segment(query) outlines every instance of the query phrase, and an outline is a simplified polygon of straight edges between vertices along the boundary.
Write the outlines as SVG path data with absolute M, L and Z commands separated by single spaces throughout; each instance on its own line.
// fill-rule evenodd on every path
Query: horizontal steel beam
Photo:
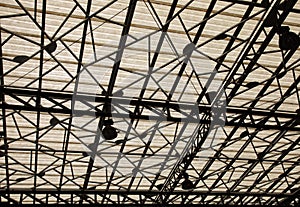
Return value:
M 266 8 L 265 4 L 264 6 L 263 3 L 256 3 L 252 1 L 238 0 L 220 0 L 226 2 L 230 2 L 238 4 L 250 6 L 251 5 L 256 6 L 254 7 Z M 291 12 L 294 13 L 300 13 L 300 10 L 298 9 L 293 8 L 292 10 L 291 8 Z M 278 10 L 282 10 L 280 11 L 284 10 L 282 8 L 278 8 Z
M 34 190 L 26 189 L 12 189 L 8 190 L 2 189 L 0 192 L 0 198 L 4 198 L 0 201 L 4 204 L 8 194 L 15 199 L 15 195 L 19 195 L 18 203 L 21 204 L 24 197 L 28 197 L 34 200 L 36 199 L 38 203 L 45 204 L 51 203 L 50 198 L 55 198 L 60 197 L 64 198 L 61 203 L 72 204 L 76 204 L 76 200 L 78 200 L 78 198 L 82 199 L 90 204 L 100 204 L 101 198 L 105 199 L 105 206 L 114 206 L 118 204 L 122 204 L 122 206 L 167 206 L 170 204 L 146 204 L 144 203 L 141 205 L 141 199 L 147 199 L 146 203 L 151 202 L 156 195 L 163 192 L 158 191 L 132 190 L 133 191 L 111 190 L 108 191 L 104 190 L 90 190 L 70 189 L 60 190 L 60 191 L 53 189 L 38 189 Z M 164 192 L 164 194 L 168 194 L 171 196 L 175 196 L 182 199 L 184 195 L 190 196 L 194 199 L 196 197 L 201 198 L 204 196 L 213 196 L 218 197 L 222 199 L 226 199 L 234 197 L 239 198 L 247 198 L 251 197 L 256 199 L 263 207 L 264 199 L 268 198 L 281 199 L 288 199 L 293 194 L 287 193 L 267 193 L 269 192 L 259 193 L 227 192 L 196 191 L 176 191 L 172 192 Z M 192 204 L 184 204 L 184 206 L 220 206 L 220 204 L 216 205 L 212 203 L 210 204 L 205 204 L 201 202 L 194 200 Z M 239 205 L 239 206 L 243 203 L 232 203 L 230 207 Z M 110 196 L 117 196 L 118 199 L 111 200 Z M 127 198 L 128 200 L 124 202 L 123 198 Z M 9 201 L 16 204 L 17 200 L 13 200 L 16 202 Z M 225 204 L 221 204 L 221 206 L 228 206 Z M 254 206 L 252 205 L 242 205 L 245 206 Z M 43 199 L 39 198 L 43 195 Z M 177 204 L 182 207 L 182 204 Z M 106 193 L 108 196 L 104 196 Z M 180 199 L 176 201 L 180 202 Z M 173 204 L 169 206 L 175 206 Z M 260 205 L 255 205 L 256 207 Z
M 265 197 L 270 197 L 283 198 L 293 196 L 293 194 L 291 193 L 273 193 L 265 192 L 259 193 L 251 192 L 229 192 L 231 193 L 224 191 L 199 191 L 193 190 L 195 191 L 183 191 L 163 192 L 173 195 L 210 195 L 223 196 L 221 195 L 228 196 L 241 196 L 248 197 L 246 196 Z M 3 195 L 9 193 L 13 195 L 14 194 L 28 194 L 32 193 L 37 194 L 53 194 L 57 193 L 62 194 L 100 194 L 107 193 L 107 191 L 105 190 L 91 190 L 69 189 L 65 189 L 58 191 L 55 189 L 35 189 L 37 190 L 15 188 L 14 190 L 13 188 L 9 190 L 4 189 L 0 189 L 0 195 Z M 150 191 L 144 190 L 133 190 L 129 191 L 119 190 L 111 190 L 110 189 L 109 194 L 114 195 L 126 194 L 127 195 L 156 195 L 160 193 L 160 191 L 154 190 Z
M 115 103 L 124 104 L 128 104 L 134 106 L 138 105 L 142 106 L 159 107 L 164 107 L 185 109 L 190 109 L 196 105 L 193 103 L 185 103 L 167 102 L 148 99 L 138 100 L 134 98 L 124 97 L 115 97 L 113 96 L 109 98 L 105 98 L 105 96 L 99 95 L 94 95 L 76 95 L 78 100 L 82 100 L 91 101 L 99 103 L 110 102 L 114 100 Z M 264 109 L 252 108 L 254 109 L 244 107 L 226 106 L 226 112 L 234 114 L 242 114 L 262 116 L 270 116 L 280 118 L 293 118 L 298 114 L 295 112 L 283 112 L 273 111 Z M 41 91 L 41 97 L 44 98 L 57 99 L 68 100 L 72 100 L 74 94 L 70 92 L 48 91 Z M 3 89 L 3 93 L 6 95 L 12 94 L 16 95 L 33 97 L 37 96 L 37 91 L 32 89 L 31 90 L 27 89 L 7 88 L 7 87 Z M 198 108 L 200 112 L 203 111 L 210 111 L 212 106 L 203 104 L 198 104 Z M 58 110 L 53 108 L 54 110 L 49 112 L 60 113 L 67 113 L 71 114 L 71 110 Z
M 73 94 L 71 93 L 65 93 L 54 91 L 41 91 L 41 98 L 52 101 L 52 102 L 67 101 L 63 106 L 58 105 L 58 107 L 45 107 L 41 106 L 38 110 L 35 106 L 21 102 L 18 104 L 12 104 L 4 102 L 0 104 L 3 109 L 33 111 L 39 111 L 49 113 L 56 113 L 72 115 L 72 113 L 78 113 L 84 115 L 98 116 L 122 118 L 128 118 L 150 120 L 162 119 L 159 117 L 140 114 L 128 113 L 130 114 L 112 113 L 106 113 L 100 110 L 96 112 L 90 111 L 83 111 L 77 110 L 73 111 L 70 107 Z M 226 126 L 237 126 L 255 128 L 259 128 L 269 130 L 281 130 L 300 131 L 300 127 L 295 127 L 283 126 L 279 123 L 272 125 L 269 124 L 261 125 L 246 120 L 240 124 L 236 115 L 250 116 L 249 117 L 257 116 L 262 118 L 267 117 L 276 118 L 274 119 L 283 118 L 294 119 L 298 116 L 296 112 L 275 112 L 270 110 L 260 109 L 254 109 L 238 107 L 226 106 L 226 111 L 227 119 L 225 123 Z M 106 98 L 100 95 L 77 95 L 77 99 L 93 103 L 109 103 L 113 101 L 115 103 L 126 106 L 135 106 L 161 108 L 165 108 L 172 109 L 176 111 L 194 109 L 192 108 L 198 107 L 199 113 L 208 113 L 212 110 L 210 105 L 200 104 L 196 105 L 192 103 L 185 103 L 167 102 L 147 99 L 139 100 L 133 98 L 123 97 L 112 97 Z M 20 100 L 23 100 L 22 97 L 35 97 L 38 91 L 25 89 L 20 89 L 4 88 L 3 93 L 8 96 L 10 95 L 19 96 Z M 198 123 L 199 120 L 188 117 L 178 117 L 168 116 L 165 120 L 173 122 L 191 122 Z

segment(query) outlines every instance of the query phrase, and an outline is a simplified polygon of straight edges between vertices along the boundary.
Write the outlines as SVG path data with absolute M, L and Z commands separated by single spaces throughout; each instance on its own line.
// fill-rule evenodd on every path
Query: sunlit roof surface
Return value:
M 1 79 L 0 178 L 0 201 L 14 203 L 126 204 L 264 205 L 297 205 L 299 201 L 299 140 L 299 100 L 300 4 L 297 0 L 275 1 L 221 0 L 203 1 L 129 0 L 108 1 L 76 0 L 50 1 L 42 0 L 5 0 L 0 2 L 0 75 Z

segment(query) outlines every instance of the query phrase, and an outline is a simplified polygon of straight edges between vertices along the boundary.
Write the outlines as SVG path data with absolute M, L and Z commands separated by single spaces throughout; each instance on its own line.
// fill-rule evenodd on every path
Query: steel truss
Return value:
M 15 0 L 13 4 L 9 1 L 0 4 L 0 8 L 9 8 L 5 14 L 0 16 L 0 92 L 1 121 L 0 138 L 0 204 L 46 204 L 153 205 L 181 204 L 203 206 L 267 206 L 299 206 L 300 179 L 299 134 L 300 129 L 299 92 L 299 41 L 293 42 L 297 47 L 281 49 L 278 42 L 286 25 L 299 38 L 300 24 L 292 21 L 300 15 L 300 4 L 296 0 L 250 1 L 229 0 L 195 1 L 172 1 L 148 0 L 108 1 L 97 4 L 91 0 L 81 3 L 77 0 L 65 2 L 68 8 L 59 12 L 52 9 L 56 6 L 48 1 Z M 85 71 L 97 85 L 97 91 L 82 93 L 79 83 Z M 118 129 L 119 137 L 115 140 L 103 140 L 102 132 L 111 120 Z M 210 65 L 210 72 L 197 72 L 198 61 L 200 54 Z M 221 134 L 218 144 L 207 146 L 212 131 Z M 219 114 L 214 109 L 215 103 L 226 104 L 226 109 Z M 226 25 L 216 23 L 226 17 L 233 20 Z M 84 128 L 91 123 L 96 125 L 95 132 Z M 91 72 L 95 66 L 109 74 Z M 92 117 L 87 123 L 81 125 L 81 117 Z M 219 80 L 220 84 L 212 91 L 214 80 Z M 184 187 L 182 182 L 188 180 L 193 186 Z M 20 26 L 19 21 L 28 24 L 28 28 Z M 89 87 L 91 82 L 84 80 L 84 87 Z M 105 47 L 104 55 L 96 50 Z M 131 78 L 122 82 L 123 75 Z M 16 27 L 9 25 L 9 20 L 15 23 Z M 141 79 L 144 84 L 136 86 Z M 56 23 L 58 16 L 63 20 Z M 18 43 L 22 51 L 16 48 Z M 131 87 L 135 93 L 131 96 Z M 74 108 L 79 102 L 80 108 Z
M 118 204 L 118 201 L 125 199 L 124 205 L 131 204 L 139 205 L 144 204 L 150 206 L 149 202 L 150 203 L 155 201 L 155 197 L 158 192 L 140 191 L 133 191 L 129 192 L 119 191 L 109 191 L 110 196 L 106 196 L 107 192 L 105 191 L 85 190 L 87 191 L 75 190 L 61 191 L 58 193 L 57 191 L 45 190 L 32 191 L 28 190 L 20 190 L 16 189 L 9 193 L 13 194 L 17 194 L 19 196 L 18 200 L 10 200 L 15 204 L 22 203 L 22 200 L 30 199 L 34 199 L 34 194 L 41 198 L 38 201 L 39 204 L 46 204 L 51 203 L 52 200 L 60 199 L 63 204 L 77 204 L 83 200 L 85 204 L 100 204 L 103 198 L 107 204 Z M 240 202 L 243 200 L 261 199 L 262 202 L 258 205 L 265 205 L 264 201 L 271 197 L 275 197 L 277 202 L 278 202 L 284 198 L 291 196 L 291 194 L 285 194 L 259 193 L 250 194 L 238 193 L 233 193 L 231 196 L 226 193 L 222 192 L 171 192 L 167 194 L 173 199 L 177 199 L 183 196 L 188 196 L 190 200 L 189 200 L 188 204 L 192 204 L 198 200 L 202 200 L 205 197 L 209 197 L 208 201 L 216 197 L 221 200 L 222 205 L 226 205 L 226 200 L 230 200 L 232 198 L 240 198 L 238 202 L 233 202 L 232 205 L 244 205 L 244 202 Z M 1 196 L 6 197 L 6 191 L 1 191 Z M 196 203 L 199 205 L 206 205 L 206 200 L 202 203 Z M 153 204 L 153 206 L 157 206 L 157 204 Z

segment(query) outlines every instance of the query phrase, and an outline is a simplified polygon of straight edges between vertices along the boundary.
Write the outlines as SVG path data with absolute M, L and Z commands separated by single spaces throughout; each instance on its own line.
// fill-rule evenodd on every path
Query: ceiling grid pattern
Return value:
M 68 0 L 58 1 L 36 0 L 5 0 L 0 3 L 0 184 L 0 202 L 14 204 L 126 204 L 158 205 L 179 204 L 223 206 L 229 205 L 296 206 L 300 203 L 299 108 L 300 1 L 294 0 L 130 0 Z

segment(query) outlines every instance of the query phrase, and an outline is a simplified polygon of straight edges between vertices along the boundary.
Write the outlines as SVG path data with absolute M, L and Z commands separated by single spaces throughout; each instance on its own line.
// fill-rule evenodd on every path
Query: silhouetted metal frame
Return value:
M 6 120 L 6 110 L 4 106 L 2 104 L 1 111 L 2 127 L 1 132 L 0 139 L 3 140 L 3 144 L 6 146 L 7 146 L 8 142 L 7 139 Z M 2 58 L 0 58 L 0 85 L 0 100 L 1 104 L 5 102 L 5 96 L 3 91 L 4 87 L 3 65 L 3 61 Z M 8 152 L 7 148 L 5 148 L 4 151 L 5 160 L 5 164 L 6 170 L 5 169 L 6 177 L 6 184 L 8 189 L 10 189 L 9 174 Z M 1 28 L 0 30 L 0 57 L 3 57 L 2 56 L 2 39 Z M 10 193 L 8 192 L 5 196 L 9 201 L 10 199 Z M 1 153 L 3 152 L 2 150 Z M 1 198 L 0 201 L 1 203 Z
M 124 50 L 126 44 L 127 36 L 129 32 L 134 13 L 136 7 L 137 1 L 138 0 L 131 0 L 129 3 L 126 16 L 121 36 L 119 42 L 118 51 L 116 55 L 116 60 L 113 66 L 112 72 L 110 78 L 109 84 L 106 93 L 106 100 L 112 95 L 112 93 L 115 83 L 120 65 L 122 58 Z M 96 154 L 94 154 L 90 157 L 89 164 L 87 170 L 83 187 L 83 190 L 87 188 L 91 174 Z M 102 129 L 105 118 L 104 116 L 101 116 L 98 124 L 97 135 L 96 133 L 94 144 L 95 142 L 95 149 L 92 149 L 96 151 L 100 139 L 101 129 Z M 106 104 L 108 104 L 107 100 L 104 105 L 103 108 L 105 108 Z M 107 188 L 109 189 L 110 184 L 108 182 Z M 113 177 L 114 172 L 113 171 L 111 177 Z
M 109 195 L 114 195 L 118 197 L 117 200 L 112 200 L 107 197 L 107 191 L 103 190 L 87 190 L 83 191 L 79 189 L 75 190 L 62 190 L 59 192 L 55 190 L 47 190 L 41 189 L 34 191 L 27 189 L 14 189 L 11 194 L 20 196 L 19 201 L 14 200 L 13 202 L 16 204 L 22 204 L 24 196 L 28 196 L 35 200 L 40 204 L 51 204 L 51 202 L 48 202 L 50 197 L 58 198 L 61 201 L 66 204 L 79 204 L 81 198 L 84 204 L 90 203 L 91 204 L 101 204 L 102 199 L 108 202 L 104 205 L 115 204 L 113 205 L 119 204 L 118 201 L 122 201 L 124 197 L 126 200 L 122 205 L 128 204 L 132 205 L 136 204 L 141 205 L 140 200 L 147 200 L 148 203 L 142 205 L 152 205 L 148 202 L 155 201 L 155 197 L 158 192 L 156 191 L 152 191 L 134 190 L 130 191 L 118 190 L 113 190 L 109 191 Z M 288 198 L 293 194 L 289 193 L 281 194 L 264 192 L 266 193 L 252 193 L 232 192 L 232 193 L 217 191 L 213 192 L 203 191 L 182 191 L 180 192 L 177 191 L 173 192 L 169 192 L 170 196 L 183 196 L 187 195 L 197 197 L 195 198 L 200 198 L 204 196 L 216 196 L 224 198 L 233 197 L 241 198 L 252 197 L 258 199 L 262 197 L 269 198 L 276 198 L 280 199 L 284 198 Z M 41 195 L 45 195 L 46 199 L 43 201 L 34 197 L 34 194 Z M 60 195 L 69 195 L 71 199 L 66 200 L 61 198 L 60 199 Z M 0 196 L 6 195 L 8 191 L 4 190 L 0 190 Z M 208 205 L 204 203 L 199 203 L 195 206 L 202 205 Z M 236 203 L 233 205 L 239 205 L 243 203 Z M 224 207 L 228 204 L 224 203 Z M 156 206 L 160 204 L 152 204 Z M 163 206 L 170 204 L 163 204 Z M 191 202 L 190 205 L 194 205 Z M 251 206 L 250 204 L 245 206 Z
M 76 190 L 76 192 L 66 191 L 42 191 L 38 190 L 30 192 L 24 189 L 14 191 L 10 191 L 9 173 L 7 149 L 4 149 L 5 157 L 7 190 L 1 191 L 0 196 L 15 204 L 18 202 L 10 198 L 10 194 L 26 195 L 32 198 L 33 202 L 44 203 L 35 196 L 35 194 L 44 194 L 47 196 L 51 195 L 57 198 L 57 200 L 66 203 L 70 202 L 61 198 L 59 193 L 79 196 L 82 201 L 87 201 L 88 194 L 103 196 L 103 200 L 109 201 L 108 194 L 119 194 L 122 199 L 120 197 L 119 201 L 125 201 L 132 200 L 132 202 L 137 203 L 146 198 L 155 202 L 154 197 L 158 194 L 165 196 L 166 194 L 179 196 L 183 195 L 182 201 L 187 200 L 190 196 L 201 197 L 203 201 L 209 195 L 220 196 L 224 199 L 233 196 L 228 202 L 236 202 L 240 204 L 250 204 L 248 203 L 243 203 L 244 198 L 252 196 L 259 203 L 262 196 L 268 197 L 267 204 L 272 204 L 287 205 L 292 202 L 296 202 L 295 199 L 299 197 L 299 189 L 292 193 L 288 193 L 300 180 L 297 179 L 280 194 L 276 193 L 272 194 L 257 194 L 250 191 L 278 164 L 284 162 L 283 158 L 288 154 L 289 150 L 293 150 L 299 143 L 299 137 L 287 150 L 283 152 L 279 159 L 274 161 L 272 165 L 257 179 L 253 186 L 249 188 L 248 192 L 240 194 L 234 191 L 235 187 L 242 181 L 242 178 L 238 181 L 236 185 L 231 188 L 229 192 L 212 192 L 214 191 L 200 192 L 195 191 L 187 192 L 174 192 L 170 188 L 171 192 L 158 192 L 154 191 L 138 192 L 133 191 L 125 192 L 102 191 L 88 191 Z M 40 53 L 40 66 L 39 77 L 35 81 L 39 81 L 39 86 L 37 90 L 33 91 L 26 89 L 11 89 L 4 86 L 4 79 L 2 58 L 0 60 L 1 84 L 0 88 L 1 92 L 1 103 L 3 131 L 3 136 L 4 144 L 7 144 L 5 119 L 6 117 L 6 110 L 12 110 L 16 111 L 21 110 L 19 113 L 23 110 L 33 111 L 37 112 L 37 126 L 40 121 L 39 113 L 44 112 L 63 114 L 71 114 L 71 110 L 67 107 L 65 103 L 71 100 L 72 95 L 64 92 L 56 93 L 42 91 L 43 64 L 44 36 L 52 41 L 53 39 L 43 32 L 45 26 L 46 1 L 44 0 L 42 14 L 42 25 L 38 25 L 41 30 L 41 42 L 39 44 L 41 48 Z M 249 110 L 238 108 L 232 108 L 228 107 L 228 113 L 234 113 L 245 114 L 227 122 L 226 126 L 235 126 L 231 133 L 226 140 L 230 140 L 238 127 L 255 127 L 259 130 L 264 129 L 276 129 L 284 131 L 274 139 L 274 144 L 284 136 L 285 130 L 297 130 L 295 121 L 297 114 L 293 113 L 286 114 L 280 112 L 276 112 L 276 108 L 285 100 L 280 101 L 271 111 L 266 110 L 264 111 L 255 110 L 255 104 L 259 100 L 259 96 L 253 105 L 253 109 Z M 267 125 L 262 126 L 258 125 L 253 122 L 249 124 L 244 123 L 246 116 L 265 115 L 265 123 L 272 117 L 281 117 L 292 118 L 285 126 L 277 125 L 268 127 Z M 85 38 L 88 22 L 92 17 L 97 17 L 97 13 L 90 15 L 86 15 L 86 19 L 58 38 L 54 41 L 59 41 L 66 46 L 61 39 L 64 35 L 84 24 L 84 29 L 82 37 L 83 43 Z M 281 178 L 277 180 L 267 189 L 270 190 L 300 163 L 296 162 L 278 177 Z M 245 5 L 249 5 L 248 12 L 253 6 L 264 8 L 261 4 L 248 1 L 228 0 L 221 0 Z M 275 77 L 284 66 L 280 64 L 274 74 L 273 78 L 269 79 L 259 94 L 263 95 Z M 45 108 L 40 105 L 42 99 L 46 99 L 52 102 L 61 108 Z M 215 159 L 220 159 L 217 152 L 214 157 L 211 157 L 205 168 L 201 171 L 200 175 L 204 175 L 207 171 Z M 22 101 L 21 96 L 33 97 L 37 97 L 36 105 L 34 106 Z M 266 38 L 267 41 L 255 55 L 254 64 L 261 54 L 263 54 L 264 50 L 272 36 L 272 34 Z M 290 87 L 282 99 L 284 99 L 290 96 L 290 92 L 299 84 L 299 77 Z M 20 103 L 17 105 L 5 104 L 5 96 L 10 96 Z M 288 12 L 300 13 L 297 9 L 290 8 L 284 12 L 279 21 L 283 21 Z M 111 83 L 108 91 L 112 91 L 118 67 L 116 64 L 115 69 L 115 75 L 111 76 Z M 26 14 L 8 15 L 0 18 L 8 18 L 16 16 L 30 15 L 19 2 L 21 9 L 22 7 Z M 84 45 L 82 42 L 80 56 L 78 59 L 78 68 L 80 70 Z M 37 174 L 38 156 L 37 158 L 38 148 L 32 151 L 35 153 L 35 174 Z M 253 163 L 249 169 L 241 177 L 246 177 L 248 172 L 261 160 L 257 159 Z M 224 51 L 224 54 L 229 51 L 234 41 L 233 37 Z M 285 56 L 284 61 L 288 61 L 295 51 L 289 51 Z M 147 104 L 152 105 L 158 105 L 165 108 L 164 103 L 158 103 L 150 100 Z M 128 196 L 128 194 L 136 194 L 144 196 L 136 200 Z M 233 97 L 243 81 L 231 92 L 230 100 Z M 262 157 L 270 151 L 272 147 L 272 145 L 261 154 Z M 148 119 L 141 115 L 137 115 L 132 119 Z M 232 158 L 230 164 L 241 159 L 237 156 Z M 174 179 L 180 180 L 180 175 L 184 171 L 180 171 L 177 177 L 170 175 Z M 66 129 L 69 135 L 72 120 L 70 117 L 69 127 Z M 107 97 L 97 97 L 103 102 L 107 101 Z M 142 103 L 139 100 L 131 103 L 137 106 Z M 218 60 L 219 66 L 224 59 L 226 54 Z M 36 16 L 36 6 L 33 20 L 37 25 Z M 37 129 L 36 140 L 38 146 L 39 133 Z M 238 35 L 241 25 L 236 28 L 236 35 Z M 283 201 L 278 203 L 277 198 L 285 198 Z M 67 146 L 68 140 L 67 138 L 65 152 L 69 151 Z M 61 174 L 61 184 L 64 171 L 62 169 Z M 87 176 L 85 187 L 89 183 Z M 0 56 L 2 57 L 2 45 L 0 51 Z M 125 23 L 123 26 L 129 28 L 128 24 Z M 220 202 L 221 205 L 226 205 L 226 202 Z M 21 38 L 31 41 L 25 37 L 19 36 Z M 1 27 L 2 31 L 10 32 Z M 101 114 L 106 117 L 110 116 L 107 114 Z M 113 203 L 118 204 L 118 201 L 111 201 Z M 241 78 L 245 79 L 248 73 Z M 1 30 L 0 32 L 0 44 L 1 42 Z M 63 159 L 66 160 L 66 152 Z M 235 198 L 239 198 L 238 201 L 234 201 Z M 96 204 L 96 201 L 89 201 Z M 204 105 L 205 110 L 209 110 Z M 222 180 L 222 175 L 218 178 Z M 243 151 L 241 149 L 237 154 Z M 194 157 L 188 157 L 189 160 Z M 175 15 L 170 21 L 177 16 Z M 240 60 L 238 63 L 243 64 Z M 36 177 L 35 180 L 35 186 L 36 188 Z M 246 57 L 249 53 L 245 53 Z M 55 60 L 59 65 L 59 61 Z M 200 137 L 206 133 L 202 133 Z M 191 155 L 196 157 L 196 154 Z M 191 201 L 196 198 L 188 200 Z M 203 26 L 206 24 L 200 24 Z M 229 84 L 231 78 L 228 81 Z M 155 180 L 152 186 L 154 186 Z M 17 34 L 12 34 L 18 36 Z
M 162 192 L 166 191 L 167 192 L 173 191 L 177 186 L 181 178 L 183 173 L 187 170 L 188 166 L 192 161 L 190 162 L 200 149 L 201 145 L 198 146 L 201 142 L 196 143 L 195 149 L 191 149 L 191 158 L 188 153 L 186 159 L 184 158 L 178 165 L 177 164 L 171 172 L 175 174 L 170 174 L 168 178 L 174 179 L 171 181 L 167 180 L 164 185 Z M 247 76 L 247 74 L 251 72 L 252 67 L 254 66 L 261 55 L 275 34 L 277 29 L 273 28 L 269 33 L 259 49 L 250 63 L 245 70 L 241 78 L 238 78 L 239 82 L 236 86 L 230 93 L 227 100 L 228 104 L 232 98 L 240 85 L 241 85 Z M 263 23 L 261 23 L 259 28 L 257 28 L 255 36 L 251 40 L 250 44 L 243 50 L 243 55 L 234 67 L 231 73 L 231 77 L 228 78 L 227 83 L 225 87 L 231 82 L 232 78 L 235 73 L 243 63 L 243 60 L 248 59 L 248 54 L 255 43 L 260 34 L 264 29 Z M 282 23 L 292 9 L 292 8 L 297 1 L 293 1 L 293 3 L 289 4 L 289 7 L 284 9 L 282 14 L 280 15 L 279 22 L 279 26 Z M 169 203 L 168 198 L 167 194 L 164 199 L 163 196 L 164 194 L 160 194 L 158 198 L 158 203 Z M 211 187 L 211 191 L 214 187 L 220 180 L 226 171 L 223 171 L 219 177 L 214 183 Z M 275 2 L 273 7 L 268 11 L 276 10 L 279 3 Z M 264 87 L 261 93 L 263 94 L 266 88 L 270 85 L 273 80 L 270 80 L 268 85 Z M 275 139 L 275 143 L 282 137 L 284 133 L 282 133 Z M 283 100 L 272 110 L 274 111 L 278 108 L 283 101 Z M 276 72 L 281 70 L 283 66 L 281 64 Z M 187 166 L 183 167 L 186 162 L 186 160 L 190 161 Z M 262 125 L 265 124 L 268 119 L 269 118 L 265 118 Z M 228 167 L 230 167 L 234 162 L 234 160 L 229 163 Z M 256 98 L 256 102 L 251 105 L 253 106 L 259 101 Z M 249 170 L 244 173 L 246 176 L 250 170 Z M 243 180 L 240 179 L 235 186 Z M 204 175 L 207 171 L 202 171 Z M 234 188 L 231 189 L 230 192 L 232 192 Z M 256 165 L 253 163 L 252 167 Z M 243 118 L 247 118 L 244 115 Z M 205 137 L 201 138 L 205 140 Z M 192 151 L 196 149 L 198 151 Z M 238 154 L 242 152 L 242 149 Z M 242 121 L 243 121 L 243 119 L 239 119 Z M 253 138 L 255 135 L 253 133 Z M 204 196 L 203 200 L 206 198 Z M 285 125 L 289 125 L 289 123 Z M 293 54 L 293 52 L 290 53 Z M 183 164 L 183 166 L 180 165 Z

